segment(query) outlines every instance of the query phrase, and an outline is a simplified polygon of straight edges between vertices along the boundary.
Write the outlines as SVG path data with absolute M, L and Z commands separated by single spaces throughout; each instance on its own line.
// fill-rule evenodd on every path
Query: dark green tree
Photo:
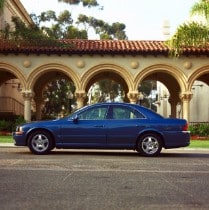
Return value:
M 69 94 L 73 94 L 75 92 L 75 88 L 74 84 L 70 81 L 65 79 L 56 79 L 47 84 L 43 92 L 43 95 L 46 101 L 45 106 L 42 112 L 45 118 L 53 118 L 57 117 L 61 114 L 64 115 L 69 114 L 69 113 L 72 109 L 72 107 L 70 107 L 75 101 L 74 97 L 71 99 L 68 98 Z
M 94 96 L 94 102 L 105 102 L 109 101 L 114 102 L 116 98 L 119 94 L 124 95 L 123 90 L 120 84 L 119 84 L 113 80 L 105 79 L 103 80 L 101 80 L 97 82 L 96 81 L 96 85 L 98 85 L 100 90 L 100 94 Z
M 62 2 L 72 5 L 77 5 L 81 3 L 83 3 L 81 4 L 85 7 L 91 8 L 89 7 L 94 7 L 99 6 L 98 2 L 95 0 L 58 0 L 58 2 Z

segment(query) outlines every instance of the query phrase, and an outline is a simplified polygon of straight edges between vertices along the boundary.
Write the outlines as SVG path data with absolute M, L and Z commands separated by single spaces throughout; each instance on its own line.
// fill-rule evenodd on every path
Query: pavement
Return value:
M 14 143 L 0 143 L 0 147 L 14 147 L 15 146 Z

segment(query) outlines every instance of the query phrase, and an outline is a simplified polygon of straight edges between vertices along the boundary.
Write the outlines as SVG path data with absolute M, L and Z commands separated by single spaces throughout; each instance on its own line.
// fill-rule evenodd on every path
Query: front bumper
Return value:
M 16 146 L 27 146 L 27 141 L 25 136 L 23 135 L 17 135 L 14 131 L 13 133 L 12 136 L 13 134 L 14 144 Z

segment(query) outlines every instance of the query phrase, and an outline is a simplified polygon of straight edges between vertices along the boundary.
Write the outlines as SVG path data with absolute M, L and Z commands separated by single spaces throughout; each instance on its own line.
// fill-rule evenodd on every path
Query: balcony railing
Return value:
M 15 99 L 11 97 L 0 97 L 0 112 L 3 113 L 10 113 L 14 115 L 24 115 L 24 105 L 22 103 Z

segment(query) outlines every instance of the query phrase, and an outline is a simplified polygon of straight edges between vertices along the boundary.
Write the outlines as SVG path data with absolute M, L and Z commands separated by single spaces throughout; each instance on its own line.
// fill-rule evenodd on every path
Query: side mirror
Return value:
M 75 115 L 72 120 L 73 120 L 74 123 L 78 123 L 78 119 L 79 119 L 78 115 Z

